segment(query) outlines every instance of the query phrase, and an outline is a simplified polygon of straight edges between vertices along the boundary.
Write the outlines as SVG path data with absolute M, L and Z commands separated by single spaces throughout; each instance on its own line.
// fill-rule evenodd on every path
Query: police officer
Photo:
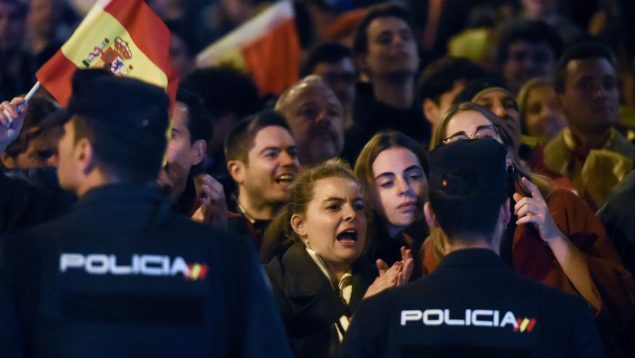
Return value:
M 523 278 L 511 271 L 497 255 L 502 235 L 510 217 L 507 181 L 505 166 L 506 149 L 493 139 L 461 141 L 440 147 L 430 153 L 430 200 L 424 208 L 426 218 L 432 230 L 438 232 L 446 255 L 437 270 L 427 277 L 408 286 L 392 290 L 366 300 L 355 315 L 341 350 L 342 357 L 410 356 L 547 357 L 573 356 L 578 357 L 601 357 L 603 352 L 600 341 L 589 310 L 580 299 Z
M 59 156 L 58 178 L 61 186 L 80 198 L 71 211 L 61 218 L 6 238 L 0 251 L 0 356 L 93 357 L 230 356 L 291 356 L 285 334 L 276 308 L 250 245 L 223 232 L 193 222 L 174 213 L 154 183 L 159 172 L 166 143 L 168 99 L 163 89 L 129 78 L 116 77 L 103 70 L 78 71 L 73 80 L 73 95 L 67 107 L 46 120 L 64 125 L 64 134 L 58 146 Z

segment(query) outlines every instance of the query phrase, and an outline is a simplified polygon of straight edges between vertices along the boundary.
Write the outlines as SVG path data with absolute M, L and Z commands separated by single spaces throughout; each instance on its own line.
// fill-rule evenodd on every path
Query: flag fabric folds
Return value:
M 36 76 L 41 85 L 45 87 L 63 107 L 67 105 L 72 93 L 71 79 L 77 69 L 98 68 L 106 68 L 117 75 L 128 76 L 165 88 L 172 103 L 174 103 L 178 82 L 178 73 L 169 66 L 169 56 L 171 36 L 169 30 L 159 17 L 141 0 L 98 0 L 72 35 L 56 54 L 36 72 Z
M 262 95 L 279 95 L 286 89 L 298 81 L 301 50 L 295 22 L 295 17 L 291 1 L 283 0 L 274 4 L 256 16 L 198 54 L 196 60 L 198 68 L 226 65 L 239 68 L 249 73 L 254 79 Z

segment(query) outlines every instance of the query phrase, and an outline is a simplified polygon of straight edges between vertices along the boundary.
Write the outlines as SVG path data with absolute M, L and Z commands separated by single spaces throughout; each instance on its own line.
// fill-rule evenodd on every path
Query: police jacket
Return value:
M 95 189 L 89 192 L 62 218 L 6 238 L 0 254 L 0 356 L 71 357 L 160 357 L 291 356 L 282 324 L 274 302 L 265 282 L 251 245 L 226 233 L 193 222 L 174 213 L 158 189 L 128 184 L 116 184 Z
M 601 343 L 590 312 L 581 299 L 523 278 L 506 267 L 504 263 L 494 252 L 484 249 L 462 249 L 447 255 L 437 270 L 428 276 L 410 285 L 388 291 L 364 301 L 355 315 L 340 351 L 342 357 L 419 357 L 599 357 L 603 355 Z

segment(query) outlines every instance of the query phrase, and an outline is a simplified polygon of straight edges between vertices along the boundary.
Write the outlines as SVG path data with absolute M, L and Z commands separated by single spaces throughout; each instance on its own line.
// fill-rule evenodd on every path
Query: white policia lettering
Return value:
M 133 275 L 156 276 L 175 276 L 179 274 L 186 276 L 190 276 L 190 269 L 184 259 L 178 256 L 172 259 L 168 256 L 152 255 L 143 255 L 133 254 L 127 264 L 119 264 L 116 255 L 96 254 L 89 254 L 85 255 L 73 253 L 62 253 L 60 257 L 60 272 L 66 272 L 70 269 L 84 269 L 88 274 L 99 275 Z
M 405 326 L 410 322 L 421 322 L 427 326 L 439 326 L 443 325 L 452 326 L 467 326 L 490 327 L 504 327 L 510 325 L 517 330 L 518 324 L 515 315 L 510 311 L 505 312 L 502 319 L 500 319 L 500 311 L 496 310 L 476 309 L 466 309 L 463 317 L 457 318 L 451 318 L 450 309 L 428 309 L 424 310 L 401 310 L 401 326 Z

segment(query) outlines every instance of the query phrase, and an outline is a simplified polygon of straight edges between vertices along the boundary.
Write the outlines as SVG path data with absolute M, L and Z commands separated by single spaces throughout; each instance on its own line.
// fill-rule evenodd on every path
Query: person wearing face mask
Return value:
M 335 354 L 351 319 L 361 300 L 387 288 L 397 286 L 408 282 L 414 263 L 408 249 L 402 249 L 402 259 L 388 268 L 380 264 L 378 278 L 363 254 L 367 241 L 367 228 L 366 201 L 363 187 L 347 165 L 337 160 L 331 160 L 303 172 L 292 186 L 290 200 L 270 225 L 265 234 L 262 256 L 294 352 L 299 357 L 327 357 Z
M 400 247 L 405 246 L 414 253 L 415 261 L 418 261 L 418 252 L 428 232 L 422 213 L 423 204 L 427 199 L 427 178 L 428 166 L 424 151 L 417 143 L 401 132 L 379 132 L 363 148 L 355 164 L 355 173 L 369 193 L 369 201 L 374 219 L 371 234 L 372 239 L 367 255 L 373 261 L 383 259 L 388 266 L 401 259 Z M 420 267 L 416 266 L 412 279 L 420 277 Z
M 507 129 L 495 115 L 486 109 L 471 103 L 464 103 L 450 109 L 435 128 L 431 142 L 432 147 L 467 139 L 493 137 L 508 147 L 508 172 L 515 191 L 510 192 L 515 216 L 507 228 L 500 247 L 500 256 L 512 268 L 521 275 L 562 290 L 567 293 L 580 296 L 587 302 L 594 314 L 608 354 L 619 350 L 616 341 L 624 338 L 629 325 L 635 317 L 635 280 L 623 266 L 612 244 L 607 238 L 605 229 L 583 200 L 568 190 L 553 188 L 548 179 L 531 173 L 514 154 L 511 137 Z M 432 231 L 431 239 L 424 242 L 423 272 L 431 272 L 438 264 L 439 256 L 443 256 L 445 249 L 440 243 L 438 232 Z

